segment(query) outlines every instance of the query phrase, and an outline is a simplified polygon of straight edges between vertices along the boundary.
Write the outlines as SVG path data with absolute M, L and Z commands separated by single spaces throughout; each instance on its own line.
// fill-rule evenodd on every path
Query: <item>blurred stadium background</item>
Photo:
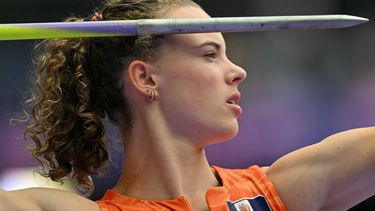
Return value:
M 242 168 L 253 164 L 269 165 L 282 155 L 307 145 L 315 143 L 334 133 L 352 128 L 374 125 L 375 121 L 375 28 L 375 1 L 367 0 L 330 0 L 287 0 L 281 1 L 259 0 L 201 0 L 197 2 L 212 16 L 312 15 L 317 14 L 348 14 L 370 18 L 369 23 L 351 28 L 330 30 L 239 33 L 225 34 L 229 57 L 248 71 L 248 78 L 240 87 L 242 94 L 240 102 L 245 112 L 240 118 L 240 132 L 233 141 L 208 147 L 207 152 L 211 164 L 234 168 Z M 26 151 L 23 136 L 24 125 L 10 125 L 9 119 L 22 111 L 22 99 L 30 84 L 28 76 L 32 69 L 31 52 L 37 41 L 0 41 L 0 96 L 1 100 L 0 115 L 0 184 L 2 188 L 12 183 L 14 187 L 21 187 L 32 176 L 30 168 L 36 167 L 36 163 Z M 4 1 L 0 3 L 0 23 L 42 22 L 59 21 L 73 13 L 86 18 L 100 1 L 74 0 L 55 1 L 39 0 L 30 1 L 26 0 Z M 122 153 L 115 150 L 113 154 L 113 165 L 108 175 L 94 178 L 96 190 L 92 198 L 95 199 L 114 184 L 120 170 Z M 375 197 L 373 197 L 350 210 L 375 210 Z

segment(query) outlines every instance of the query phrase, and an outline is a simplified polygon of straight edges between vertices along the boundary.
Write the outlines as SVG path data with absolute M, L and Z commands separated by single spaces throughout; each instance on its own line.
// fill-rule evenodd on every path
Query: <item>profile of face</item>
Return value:
M 238 84 L 246 78 L 246 72 L 241 68 L 230 61 L 226 55 L 226 47 L 224 39 L 221 33 L 198 33 L 196 34 L 182 34 L 170 35 L 165 38 L 158 49 L 156 61 L 152 64 L 155 71 L 155 82 L 157 85 L 157 90 L 160 97 L 157 102 L 167 122 L 173 126 L 173 133 L 178 136 L 185 137 L 191 137 L 196 143 L 197 147 L 203 147 L 206 145 L 220 142 L 234 137 L 238 131 L 238 124 L 237 119 L 241 112 L 240 106 L 233 104 L 234 100 L 239 99 Z M 186 6 L 171 9 L 164 18 L 209 18 L 208 14 L 200 8 L 192 6 Z

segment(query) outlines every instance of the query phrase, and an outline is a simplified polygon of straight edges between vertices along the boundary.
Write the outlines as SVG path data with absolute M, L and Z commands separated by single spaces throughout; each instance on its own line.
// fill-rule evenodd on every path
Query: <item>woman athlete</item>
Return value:
M 26 130 L 26 135 L 35 143 L 30 149 L 35 158 L 39 160 L 45 168 L 43 174 L 57 181 L 70 176 L 87 195 L 94 188 L 89 175 L 95 175 L 108 165 L 108 153 L 103 120 L 107 118 L 118 128 L 122 136 L 125 157 L 120 178 L 115 186 L 96 202 L 66 191 L 40 188 L 32 188 L 8 192 L 0 190 L 0 210 L 187 210 L 199 211 L 204 210 L 288 210 L 292 211 L 345 210 L 375 194 L 375 127 L 355 129 L 330 136 L 321 142 L 298 150 L 284 156 L 268 167 L 252 166 L 246 169 L 227 169 L 208 165 L 204 150 L 207 145 L 226 141 L 236 136 L 238 129 L 237 119 L 241 114 L 241 108 L 235 103 L 240 97 L 238 86 L 246 77 L 246 72 L 226 58 L 226 45 L 221 33 L 201 33 L 158 36 L 152 35 L 143 35 L 135 37 L 120 37 L 53 39 L 44 41 L 38 46 L 39 55 L 36 60 L 35 79 L 36 91 L 30 100 L 32 123 Z M 191 0 L 109 0 L 91 19 L 96 21 L 107 20 L 158 18 L 209 18 L 205 11 Z M 78 18 L 70 18 L 66 21 L 86 21 Z

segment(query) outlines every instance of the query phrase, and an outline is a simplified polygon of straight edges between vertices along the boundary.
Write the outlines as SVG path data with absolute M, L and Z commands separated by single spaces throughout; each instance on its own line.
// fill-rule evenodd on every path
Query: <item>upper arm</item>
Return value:
M 24 205 L 27 210 L 62 210 L 79 211 L 84 210 L 97 211 L 101 211 L 97 203 L 88 199 L 73 193 L 66 191 L 59 190 L 47 188 L 29 188 L 10 192 L 15 200 L 20 201 L 27 202 L 25 203 L 20 203 L 20 207 Z M 32 207 L 32 209 L 29 208 Z
M 266 172 L 275 186 L 282 200 L 289 210 L 344 210 L 375 194 L 375 166 L 373 162 L 375 159 L 375 128 L 366 128 L 348 131 L 334 135 L 317 144 L 306 147 L 291 153 L 281 158 L 273 164 Z

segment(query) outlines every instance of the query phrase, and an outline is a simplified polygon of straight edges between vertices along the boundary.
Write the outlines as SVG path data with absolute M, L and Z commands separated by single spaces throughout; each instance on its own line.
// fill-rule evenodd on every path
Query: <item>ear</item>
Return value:
M 153 71 L 153 67 L 152 65 L 140 60 L 134 60 L 129 64 L 128 69 L 128 73 L 129 81 L 134 87 L 137 90 L 143 94 L 148 96 L 149 95 L 149 91 L 155 89 L 156 85 L 154 76 Z

